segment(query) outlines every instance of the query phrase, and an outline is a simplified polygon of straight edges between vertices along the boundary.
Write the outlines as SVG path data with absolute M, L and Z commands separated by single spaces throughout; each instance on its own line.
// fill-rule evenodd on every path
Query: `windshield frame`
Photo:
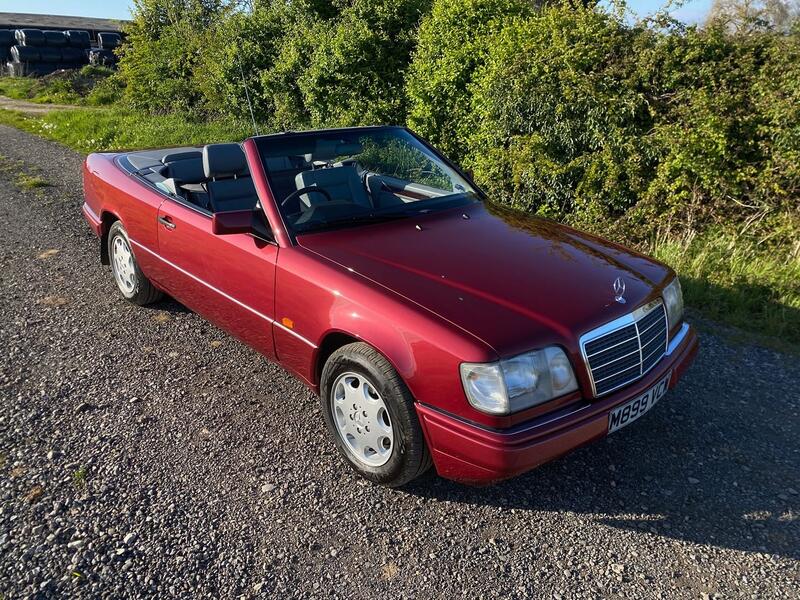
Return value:
M 410 218 L 421 213 L 437 212 L 451 208 L 459 203 L 478 202 L 486 202 L 486 194 L 473 180 L 470 175 L 445 156 L 428 141 L 407 127 L 394 125 L 368 126 L 292 131 L 257 136 L 250 138 L 255 144 L 261 168 L 269 188 L 270 195 L 284 227 L 293 244 L 297 243 L 295 238 L 300 235 L 319 233 L 350 227 L 358 227 L 375 223 L 378 216 L 391 214 L 392 219 Z M 277 197 L 269 168 L 265 163 L 265 149 L 268 153 L 268 144 L 274 140 L 285 140 L 289 138 L 307 138 L 322 137 L 341 134 L 348 135 L 355 133 L 373 134 L 394 131 L 403 132 L 409 135 L 434 157 L 440 161 L 468 183 L 475 191 L 439 198 L 432 198 L 418 201 L 424 205 L 412 208 L 417 202 L 410 203 L 406 210 L 398 210 L 397 206 L 374 208 L 363 213 L 364 223 L 358 223 L 356 218 L 348 223 L 349 219 L 337 219 L 327 227 L 316 227 L 306 230 L 293 226 L 289 221 L 282 205 L 282 199 Z M 440 207 L 431 207 L 428 202 L 436 203 L 442 200 L 450 200 Z

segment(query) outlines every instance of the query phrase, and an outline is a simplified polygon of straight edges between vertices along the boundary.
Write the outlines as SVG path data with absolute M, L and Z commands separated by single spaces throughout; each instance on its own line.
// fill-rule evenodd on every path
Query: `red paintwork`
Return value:
M 410 219 L 292 237 L 281 220 L 253 139 L 243 143 L 253 180 L 276 241 L 270 243 L 246 233 L 213 235 L 211 217 L 181 205 L 140 182 L 115 164 L 115 154 L 91 154 L 84 166 L 85 195 L 84 214 L 96 235 L 103 237 L 114 219 L 120 219 L 129 234 L 137 261 L 147 277 L 182 303 L 281 364 L 318 392 L 323 349 L 331 350 L 328 340 L 347 341 L 341 334 L 370 343 L 390 361 L 412 392 L 437 471 L 445 477 L 482 484 L 520 473 L 605 434 L 609 410 L 647 387 L 673 368 L 673 385 L 694 357 L 698 342 L 692 329 L 678 350 L 665 358 L 645 378 L 609 396 L 589 403 L 590 385 L 579 351 L 578 336 L 660 295 L 661 289 L 675 275 L 668 267 L 632 251 L 566 227 L 481 203 Z M 461 362 L 485 362 L 553 344 L 562 346 L 572 361 L 581 389 L 571 395 L 510 416 L 489 416 L 470 407 L 458 376 Z M 626 279 L 626 306 L 614 302 L 611 283 L 620 274 Z M 172 230 L 157 222 L 158 217 L 169 218 L 176 226 Z M 282 324 L 284 317 L 291 321 L 291 330 Z
M 493 431 L 471 425 L 424 405 L 418 405 L 417 410 L 430 445 L 439 474 L 452 479 L 475 484 L 486 484 L 517 475 L 558 457 L 574 449 L 606 436 L 610 410 L 641 393 L 660 380 L 664 373 L 672 369 L 669 387 L 673 388 L 682 374 L 694 359 L 698 349 L 697 335 L 691 329 L 684 341 L 672 355 L 663 359 L 661 364 L 640 380 L 617 392 L 590 403 L 583 401 L 505 431 Z
M 226 235 L 244 233 L 248 233 L 252 230 L 253 214 L 253 210 L 239 210 L 235 211 L 229 211 L 216 213 L 211 216 L 211 229 L 213 234 L 218 235 Z

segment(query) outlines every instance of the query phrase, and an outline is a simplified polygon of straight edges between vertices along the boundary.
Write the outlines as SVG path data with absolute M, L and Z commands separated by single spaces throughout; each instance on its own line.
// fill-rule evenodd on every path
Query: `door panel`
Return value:
M 274 278 L 278 248 L 246 234 L 238 234 L 219 236 L 211 233 L 211 216 L 170 200 L 165 200 L 158 212 L 158 229 L 159 251 L 168 273 L 163 284 L 171 295 L 191 309 L 271 358 L 275 356 L 272 328 L 274 309 Z

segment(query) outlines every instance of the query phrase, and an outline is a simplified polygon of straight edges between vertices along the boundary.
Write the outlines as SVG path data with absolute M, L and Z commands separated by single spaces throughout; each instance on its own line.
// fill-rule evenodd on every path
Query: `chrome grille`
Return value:
M 580 339 L 581 350 L 590 375 L 595 396 L 603 395 L 626 385 L 640 378 L 646 373 L 664 356 L 667 346 L 667 319 L 662 300 L 656 300 L 622 317 L 583 335 Z

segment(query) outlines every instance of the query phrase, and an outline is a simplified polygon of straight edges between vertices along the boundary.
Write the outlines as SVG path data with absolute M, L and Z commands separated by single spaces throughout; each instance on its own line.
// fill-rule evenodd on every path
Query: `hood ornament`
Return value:
M 626 285 L 624 281 L 621 277 L 617 277 L 613 282 L 613 286 L 614 298 L 616 302 L 621 304 L 625 304 L 626 302 L 624 295 L 626 289 Z

